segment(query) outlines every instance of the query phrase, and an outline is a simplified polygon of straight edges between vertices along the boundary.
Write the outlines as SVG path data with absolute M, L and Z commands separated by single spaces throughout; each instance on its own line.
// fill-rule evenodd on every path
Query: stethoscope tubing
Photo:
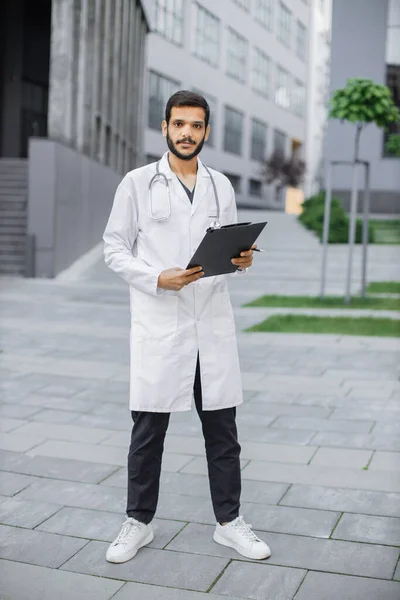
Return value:
M 171 201 L 169 183 L 167 178 L 165 174 L 159 171 L 160 160 L 156 165 L 156 172 L 151 179 L 149 183 L 148 191 L 150 199 L 150 215 L 152 219 L 159 221 L 165 221 L 169 219 L 171 215 Z M 164 180 L 166 186 L 168 199 L 168 212 L 166 216 L 158 218 L 154 216 L 152 198 L 152 185 L 156 182 L 159 177 Z M 215 198 L 215 202 L 217 210 L 216 220 L 214 221 L 212 226 L 215 228 L 220 228 L 220 206 L 218 193 L 215 181 L 208 167 L 205 164 L 204 166 L 210 177 L 212 185 Z

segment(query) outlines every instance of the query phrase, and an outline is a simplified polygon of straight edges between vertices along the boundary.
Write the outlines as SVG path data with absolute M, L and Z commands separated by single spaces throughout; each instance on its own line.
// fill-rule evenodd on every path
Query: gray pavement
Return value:
M 242 447 L 243 515 L 272 548 L 272 557 L 263 563 L 247 560 L 212 541 L 213 520 L 200 427 L 194 412 L 173 414 L 167 437 L 154 542 L 125 565 L 111 565 L 105 561 L 105 550 L 123 524 L 126 495 L 126 461 L 131 423 L 128 405 L 128 302 L 126 286 L 96 258 L 96 252 L 54 281 L 2 279 L 0 302 L 0 464 L 0 600 L 129 600 L 241 600 L 398 600 L 400 596 L 400 466 L 399 339 L 390 338 L 244 333 L 242 329 L 263 319 L 269 311 L 240 307 L 263 293 L 316 294 L 319 287 L 320 247 L 313 235 L 301 228 L 293 218 L 277 213 L 241 213 L 241 219 L 268 220 L 269 224 L 259 243 L 267 253 L 256 255 L 254 267 L 244 276 L 231 278 L 230 284 L 237 323 L 245 403 L 238 411 L 239 434 Z M 399 280 L 399 247 L 370 246 L 369 280 Z M 346 249 L 342 246 L 329 249 L 328 293 L 344 293 Z M 353 291 L 360 287 L 360 248 L 356 248 Z

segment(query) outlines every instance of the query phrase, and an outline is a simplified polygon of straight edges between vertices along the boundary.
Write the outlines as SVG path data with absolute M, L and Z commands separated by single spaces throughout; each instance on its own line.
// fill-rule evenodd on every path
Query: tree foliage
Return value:
M 400 158 L 400 134 L 391 134 L 388 139 L 388 140 L 386 144 L 386 150 L 392 154 L 393 156 L 398 157 Z
M 361 125 L 366 125 L 370 123 L 374 123 L 381 128 L 387 129 L 390 124 L 400 120 L 400 112 L 394 103 L 390 90 L 386 85 L 377 84 L 370 79 L 354 78 L 348 80 L 346 87 L 336 90 L 331 101 L 329 117 L 338 119 Z
M 290 158 L 286 159 L 283 152 L 278 149 L 271 154 L 270 158 L 266 161 L 265 174 L 266 180 L 268 184 L 274 184 L 279 189 L 286 187 L 299 187 L 303 181 L 306 167 L 304 161 L 292 156 Z

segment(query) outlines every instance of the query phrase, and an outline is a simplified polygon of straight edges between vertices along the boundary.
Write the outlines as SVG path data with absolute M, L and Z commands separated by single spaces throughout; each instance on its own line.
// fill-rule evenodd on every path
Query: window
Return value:
M 278 65 L 276 73 L 275 92 L 275 103 L 283 108 L 290 108 L 290 80 L 289 73 L 284 69 Z
M 154 29 L 158 32 L 174 43 L 181 45 L 183 38 L 183 0 L 156 0 L 154 10 L 155 8 Z
M 266 145 L 267 125 L 263 122 L 256 119 L 252 119 L 251 138 L 251 159 L 256 160 L 263 162 L 266 157 Z
M 224 150 L 241 156 L 242 150 L 243 119 L 243 114 L 236 110 L 226 106 L 225 111 L 224 138 Z
M 217 111 L 217 101 L 214 97 L 204 93 L 196 88 L 193 88 L 193 91 L 203 96 L 206 100 L 209 105 L 210 109 L 210 118 L 209 123 L 211 127 L 209 137 L 206 143 L 211 147 L 215 146 L 215 139 Z
M 274 148 L 274 152 L 281 152 L 286 155 L 286 138 L 287 138 L 286 134 L 282 132 L 279 130 L 275 129 L 274 131 L 273 140 Z
M 253 50 L 252 78 L 252 88 L 266 96 L 270 95 L 269 94 L 269 82 L 270 64 L 270 60 L 268 56 L 263 52 L 259 49 L 255 47 Z
M 262 197 L 262 182 L 258 180 L 250 179 L 249 180 L 249 195 L 251 196 Z
M 235 3 L 245 10 L 248 11 L 250 10 L 250 0 L 233 0 Z
M 400 65 L 386 65 L 386 84 L 389 88 L 392 94 L 393 100 L 396 106 L 400 109 Z M 383 138 L 384 142 L 383 155 L 387 157 L 394 157 L 386 148 L 386 143 L 388 140 L 389 135 L 394 134 L 400 135 L 400 123 L 399 122 L 395 123 L 391 123 L 387 132 L 384 133 Z
M 241 178 L 240 176 L 228 173 L 225 172 L 224 174 L 229 180 L 232 185 L 233 188 L 235 193 L 241 193 Z
M 219 52 L 219 30 L 220 26 L 219 19 L 200 5 L 196 4 L 196 19 L 195 42 L 195 48 L 194 53 L 197 57 L 214 66 L 218 66 Z
M 246 82 L 247 64 L 247 60 L 248 44 L 247 40 L 231 28 L 228 28 L 227 65 L 227 74 L 242 82 Z
M 162 122 L 165 116 L 165 107 L 169 98 L 174 92 L 179 90 L 180 83 L 170 79 L 151 71 L 149 79 L 149 101 L 148 124 L 149 128 L 160 130 Z
M 255 0 L 255 16 L 258 21 L 266 27 L 272 31 L 273 25 L 273 15 L 272 0 Z
M 287 7 L 280 1 L 279 9 L 278 32 L 278 39 L 285 45 L 289 47 L 291 43 L 291 13 Z
M 295 79 L 294 82 L 292 94 L 292 104 L 294 113 L 300 117 L 304 116 L 305 108 L 305 87 L 301 81 Z
M 297 29 L 296 50 L 297 56 L 305 61 L 307 49 L 307 28 L 299 21 L 297 21 Z

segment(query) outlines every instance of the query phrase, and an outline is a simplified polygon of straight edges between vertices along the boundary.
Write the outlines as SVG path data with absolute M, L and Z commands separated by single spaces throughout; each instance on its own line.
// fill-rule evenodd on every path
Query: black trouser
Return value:
M 199 360 L 196 369 L 194 388 L 195 405 L 202 424 L 202 428 L 205 444 L 211 495 L 215 517 L 219 523 L 233 521 L 239 514 L 241 487 L 240 456 L 240 446 L 237 439 L 236 416 L 236 407 L 212 411 L 203 411 Z M 132 430 L 130 447 L 128 457 L 128 482 L 127 515 L 147 524 L 153 519 L 157 507 L 162 456 L 165 438 L 171 413 L 131 412 L 134 423 Z

